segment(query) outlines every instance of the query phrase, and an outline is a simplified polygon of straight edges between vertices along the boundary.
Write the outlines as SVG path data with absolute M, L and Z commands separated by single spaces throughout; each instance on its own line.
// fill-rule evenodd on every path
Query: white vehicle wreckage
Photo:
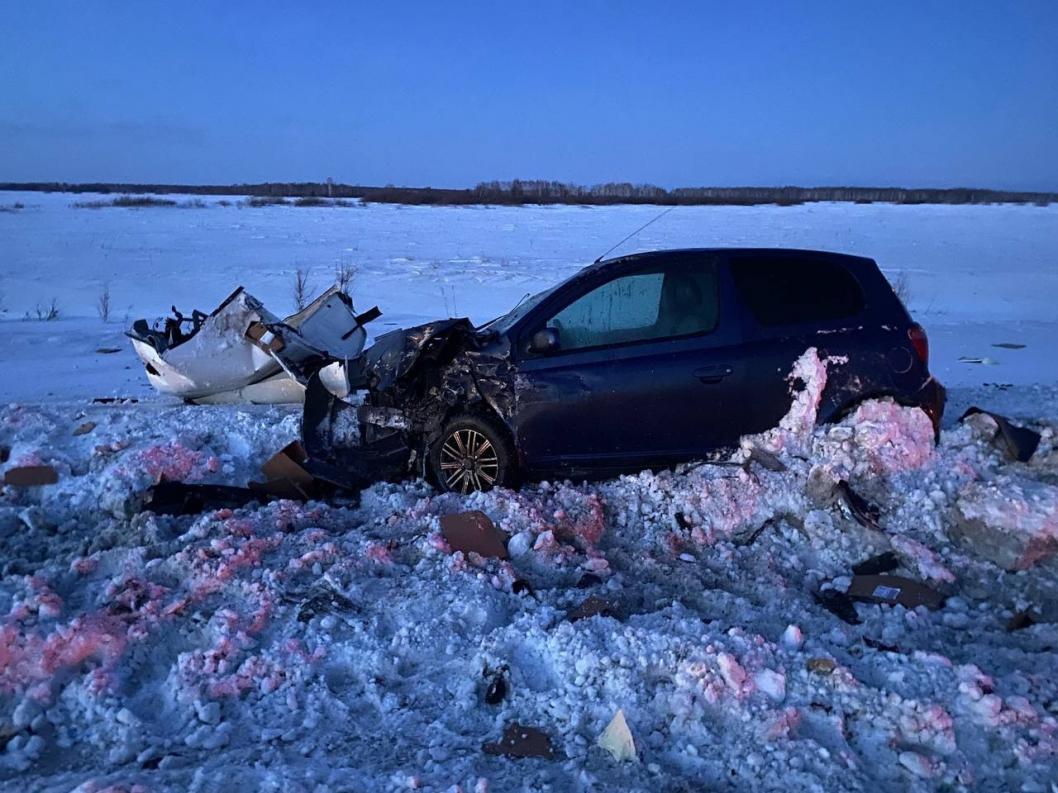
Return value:
M 269 312 L 261 302 L 239 287 L 209 315 L 196 311 L 187 319 L 173 307 L 173 316 L 165 320 L 163 330 L 152 328 L 145 319 L 136 321 L 127 333 L 139 358 L 143 361 L 149 382 L 157 391 L 198 404 L 244 402 L 267 404 L 303 402 L 308 377 L 316 371 L 322 358 L 340 362 L 355 358 L 362 352 L 367 336 L 364 325 L 381 314 L 376 307 L 358 316 L 348 295 L 333 286 L 300 311 L 283 319 Z
M 252 489 L 160 483 L 151 505 L 155 509 L 186 509 L 194 505 L 236 503 L 265 494 L 280 497 L 293 489 L 304 495 L 333 488 L 356 491 L 373 481 L 398 479 L 422 468 L 426 450 L 440 433 L 443 420 L 454 404 L 488 404 L 502 416 L 510 412 L 514 403 L 514 380 L 506 360 L 509 349 L 490 333 L 478 333 L 468 319 L 448 319 L 383 334 L 367 350 L 365 325 L 382 315 L 377 306 L 358 315 L 349 296 L 334 286 L 301 311 L 281 320 L 240 287 L 209 315 L 195 311 L 189 320 L 175 309 L 159 330 L 141 319 L 127 332 L 152 384 L 159 392 L 199 404 L 246 402 L 267 404 L 303 402 L 302 443 L 279 452 L 274 462 L 280 469 L 260 489 Z

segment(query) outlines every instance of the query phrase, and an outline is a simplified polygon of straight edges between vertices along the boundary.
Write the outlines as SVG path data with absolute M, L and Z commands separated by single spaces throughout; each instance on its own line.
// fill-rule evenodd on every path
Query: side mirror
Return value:
M 534 333 L 531 338 L 529 346 L 529 351 L 534 353 L 543 354 L 549 353 L 559 349 L 559 335 L 557 330 L 553 328 L 544 328 Z

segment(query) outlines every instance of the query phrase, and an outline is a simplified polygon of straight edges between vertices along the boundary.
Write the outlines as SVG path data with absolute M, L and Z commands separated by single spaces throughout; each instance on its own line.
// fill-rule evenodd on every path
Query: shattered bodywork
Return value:
M 344 360 L 359 356 L 366 340 L 364 324 L 379 315 L 376 309 L 357 316 L 349 296 L 334 286 L 300 311 L 282 320 L 240 286 L 208 316 L 196 310 L 188 320 L 173 307 L 174 316 L 166 319 L 162 330 L 150 327 L 146 320 L 137 320 L 127 333 L 139 358 L 143 361 L 150 384 L 160 392 L 200 404 L 232 402 L 275 403 L 302 402 L 305 383 L 323 361 Z
M 510 343 L 501 335 L 476 329 L 467 318 L 438 321 L 384 334 L 357 359 L 324 367 L 308 381 L 302 437 L 315 475 L 347 484 L 397 478 L 415 471 L 422 472 L 427 449 L 439 436 L 446 419 L 454 412 L 485 408 L 508 420 L 513 414 L 515 402 L 515 372 L 510 361 Z

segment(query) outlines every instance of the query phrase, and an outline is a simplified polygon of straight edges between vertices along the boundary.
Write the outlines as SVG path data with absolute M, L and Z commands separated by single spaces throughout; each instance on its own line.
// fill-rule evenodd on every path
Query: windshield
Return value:
M 488 322 L 480 328 L 503 333 L 508 331 L 530 311 L 558 288 L 561 284 L 525 298 L 520 302 L 509 312 Z

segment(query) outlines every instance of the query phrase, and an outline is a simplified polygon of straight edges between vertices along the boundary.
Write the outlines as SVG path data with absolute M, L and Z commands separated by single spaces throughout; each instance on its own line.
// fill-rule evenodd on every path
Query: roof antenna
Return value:
M 631 239 L 676 208 L 677 204 L 674 204 L 644 224 L 628 235 L 598 257 L 593 263 L 597 264 L 602 261 L 606 256 L 629 240 Z

